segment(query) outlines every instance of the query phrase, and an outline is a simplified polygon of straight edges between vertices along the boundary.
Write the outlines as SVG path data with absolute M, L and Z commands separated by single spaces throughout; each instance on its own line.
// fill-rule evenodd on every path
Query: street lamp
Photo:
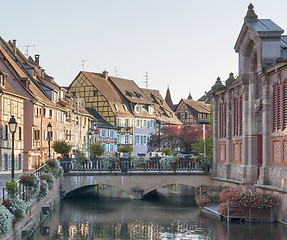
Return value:
M 51 157 L 50 150 L 50 144 L 51 136 L 52 126 L 50 122 L 49 123 L 47 126 L 48 139 L 49 153 L 49 159 Z
M 12 155 L 11 172 L 11 177 L 14 181 L 14 170 L 15 166 L 14 163 L 15 165 L 14 152 L 14 135 L 17 129 L 17 124 L 16 120 L 13 115 L 8 123 L 10 132 L 11 132 L 12 136 Z

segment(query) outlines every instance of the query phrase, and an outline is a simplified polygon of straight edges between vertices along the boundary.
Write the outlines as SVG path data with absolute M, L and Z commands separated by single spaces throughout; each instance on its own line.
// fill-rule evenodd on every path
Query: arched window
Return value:
M 234 136 L 238 136 L 238 114 L 239 116 L 238 111 L 238 98 L 235 98 L 234 101 L 233 111 L 234 109 L 233 116 L 233 134 Z
M 222 138 L 226 137 L 226 105 L 225 103 L 221 103 L 220 106 L 220 137 Z

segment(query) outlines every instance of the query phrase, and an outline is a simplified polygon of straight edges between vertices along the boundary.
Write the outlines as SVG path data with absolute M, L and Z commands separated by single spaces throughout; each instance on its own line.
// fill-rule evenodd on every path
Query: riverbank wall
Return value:
M 39 200 L 33 199 L 27 202 L 28 210 L 25 218 L 19 222 L 15 223 L 11 231 L 5 235 L 0 237 L 1 240 L 19 240 L 28 239 L 32 235 L 35 230 L 44 220 L 50 213 L 60 201 L 60 194 L 61 178 L 57 178 L 52 189 L 49 191 L 47 196 L 43 199 Z
M 287 225 L 287 189 L 276 186 L 266 185 L 261 185 L 257 184 L 251 185 L 247 185 L 243 184 L 239 181 L 230 179 L 225 179 L 216 177 L 212 177 L 214 185 L 218 185 L 229 186 L 235 188 L 239 188 L 243 190 L 250 190 L 260 192 L 269 192 L 274 194 L 279 198 L 280 202 L 279 206 L 274 209 L 274 215 L 275 221 L 279 222 L 282 224 Z

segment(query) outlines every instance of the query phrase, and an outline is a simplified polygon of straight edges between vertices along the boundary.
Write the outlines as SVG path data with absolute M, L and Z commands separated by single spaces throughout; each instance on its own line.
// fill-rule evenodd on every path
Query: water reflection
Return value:
M 123 239 L 131 239 L 135 240 L 144 239 L 190 239 L 223 240 L 228 239 L 232 240 L 247 239 L 257 240 L 266 239 L 287 239 L 286 227 L 279 224 L 244 224 L 236 223 L 228 225 L 215 219 L 200 214 L 198 209 L 192 200 L 193 189 L 187 189 L 180 187 L 170 187 L 160 190 L 158 195 L 151 194 L 148 199 L 142 200 L 130 200 L 129 197 L 123 199 L 119 198 L 107 199 L 105 194 L 96 194 L 82 195 L 62 201 L 57 212 L 51 216 L 41 227 L 50 226 L 50 232 L 48 237 L 41 234 L 33 239 Z

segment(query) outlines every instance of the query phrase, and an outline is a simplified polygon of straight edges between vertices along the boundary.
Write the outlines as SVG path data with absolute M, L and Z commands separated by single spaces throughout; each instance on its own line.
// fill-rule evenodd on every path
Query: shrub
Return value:
M 210 203 L 211 203 L 211 200 L 208 195 L 198 195 L 200 196 L 195 196 L 195 200 L 197 204 L 201 207 L 205 207 L 206 206 Z
M 104 146 L 102 144 L 98 143 L 94 143 L 90 145 L 90 153 L 92 157 L 98 157 L 104 154 L 105 152 Z
M 46 163 L 48 167 L 47 166 L 46 171 L 44 168 L 44 172 L 47 172 L 47 169 L 49 169 L 48 171 L 53 174 L 56 178 L 61 176 L 63 175 L 63 171 L 61 166 L 60 165 L 59 161 L 56 159 L 47 159 Z
M 201 169 L 205 171 L 206 173 L 209 170 L 212 165 L 212 161 L 205 157 L 201 156 L 200 156 L 195 159 L 196 167 L 197 169 Z
M 12 227 L 13 216 L 10 212 L 5 206 L 1 205 L 0 206 L 0 235 L 4 234 L 8 232 L 9 232 Z
M 48 184 L 46 180 L 42 180 L 41 178 L 40 182 L 41 180 L 40 187 L 40 191 L 38 197 L 38 199 L 42 199 L 46 197 L 48 193 Z
M 146 168 L 150 160 L 148 157 L 141 157 L 135 156 L 137 157 L 133 157 L 131 161 L 132 161 L 134 167 L 138 169 Z
M 14 215 L 14 218 L 16 222 L 22 219 L 26 216 L 27 208 L 26 202 L 21 199 L 17 198 L 8 198 L 10 199 L 5 199 L 3 204 L 10 212 L 10 213 Z
M 270 193 L 264 193 L 266 192 L 261 193 L 249 191 L 243 192 L 241 190 L 235 189 L 225 189 L 221 192 L 220 197 L 220 199 L 221 203 L 220 203 L 218 212 L 222 214 L 222 215 L 226 215 L 227 213 L 227 206 L 234 207 L 243 207 L 260 208 L 258 209 L 264 208 L 268 208 L 278 206 L 279 202 L 279 200 L 277 197 Z
M 19 178 L 20 182 L 27 186 L 27 192 L 31 195 L 29 196 L 34 197 L 38 196 L 40 189 L 40 180 L 38 176 L 32 173 L 28 172 L 25 172 L 21 174 Z
M 90 161 L 90 159 L 82 152 L 77 152 L 75 156 L 75 158 L 72 162 L 74 166 L 75 169 L 82 169 L 84 165 L 89 163 Z
M 71 150 L 72 149 L 72 145 L 69 144 L 64 141 L 55 141 L 53 145 L 54 146 L 52 146 L 55 151 L 56 152 L 63 155 L 67 155 Z
M 14 198 L 18 197 L 19 192 L 19 188 L 18 188 L 17 184 L 13 178 L 10 182 L 6 182 L 5 187 L 6 192 L 7 191 L 9 199 L 10 198 Z
M 54 174 L 48 173 L 43 173 L 40 177 L 41 180 L 45 180 L 47 182 L 49 190 L 51 190 L 53 187 L 55 180 L 54 176 L 52 175 Z
M 103 169 L 106 170 L 112 171 L 115 167 L 116 164 L 119 164 L 119 158 L 114 157 L 110 157 L 104 156 L 100 158 L 100 160 L 103 166 Z
M 167 156 L 165 157 L 160 159 L 160 165 L 163 169 L 170 170 L 168 169 L 173 169 L 175 170 L 177 166 L 178 162 L 178 160 L 173 156 Z

